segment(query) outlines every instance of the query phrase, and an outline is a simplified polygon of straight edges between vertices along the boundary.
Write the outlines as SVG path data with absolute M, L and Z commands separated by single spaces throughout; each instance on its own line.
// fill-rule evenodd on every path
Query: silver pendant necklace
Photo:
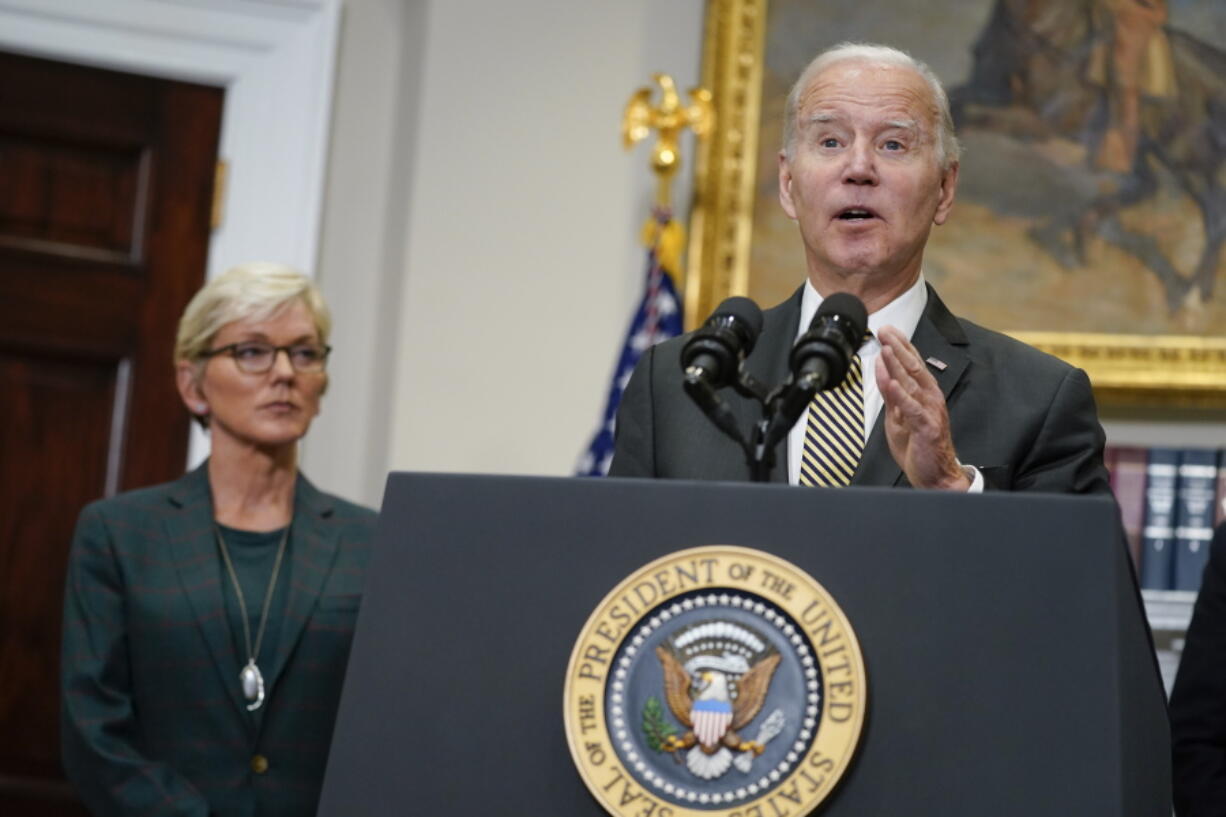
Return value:
M 250 702 L 246 707 L 248 711 L 253 711 L 261 707 L 265 699 L 265 685 L 263 676 L 256 662 L 259 654 L 267 623 L 271 602 L 290 530 L 290 525 L 286 526 L 281 538 L 275 558 L 273 570 L 265 595 L 258 631 L 253 650 L 250 631 L 249 619 L 243 593 L 219 526 L 215 525 L 215 534 L 239 604 L 245 644 L 248 657 L 248 661 L 241 671 L 239 677 L 244 698 Z

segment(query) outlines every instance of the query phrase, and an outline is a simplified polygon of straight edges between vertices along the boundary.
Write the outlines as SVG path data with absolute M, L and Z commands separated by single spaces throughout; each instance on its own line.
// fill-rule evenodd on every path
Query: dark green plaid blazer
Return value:
M 225 574 L 214 536 L 212 504 L 205 465 L 177 481 L 92 503 L 82 511 L 69 557 L 62 648 L 62 742 L 64 766 L 82 799 L 95 815 L 311 815 L 315 813 L 376 521 L 376 513 L 319 491 L 298 475 L 289 561 L 289 589 L 277 651 L 264 668 L 269 697 L 253 718 L 241 697 L 237 676 L 245 660 L 232 635 L 223 597 Z

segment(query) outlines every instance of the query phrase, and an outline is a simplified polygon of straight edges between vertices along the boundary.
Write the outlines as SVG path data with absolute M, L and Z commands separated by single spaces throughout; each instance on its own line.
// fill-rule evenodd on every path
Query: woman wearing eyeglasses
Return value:
M 204 465 L 174 482 L 92 503 L 81 514 L 70 555 L 65 602 L 62 660 L 62 737 L 64 765 L 84 802 L 95 815 L 307 815 L 315 813 L 375 523 L 374 512 L 319 491 L 298 471 L 298 441 L 306 434 L 326 387 L 330 314 L 309 278 L 280 264 L 250 264 L 232 269 L 209 283 L 192 299 L 181 320 L 175 350 L 176 385 L 187 408 L 211 435 L 211 456 Z

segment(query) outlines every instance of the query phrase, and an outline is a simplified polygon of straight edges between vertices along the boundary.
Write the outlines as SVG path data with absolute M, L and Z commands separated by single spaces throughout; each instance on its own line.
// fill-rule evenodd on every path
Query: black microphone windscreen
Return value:
M 838 315 L 845 319 L 858 330 L 857 334 L 862 336 L 867 330 L 867 311 L 861 300 L 850 293 L 835 293 L 824 299 L 819 306 L 814 318 L 814 323 L 825 316 Z
M 755 338 L 761 333 L 763 326 L 763 315 L 761 310 L 753 300 L 739 295 L 725 299 L 713 313 L 713 318 L 724 316 L 731 317 L 745 322 Z

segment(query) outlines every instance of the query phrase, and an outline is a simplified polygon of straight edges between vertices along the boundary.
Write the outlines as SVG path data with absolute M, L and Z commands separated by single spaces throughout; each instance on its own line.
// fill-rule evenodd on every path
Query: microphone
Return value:
M 683 389 L 720 431 L 738 443 L 750 458 L 750 451 L 738 425 L 736 416 L 715 391 L 735 382 L 741 361 L 751 352 L 762 329 L 763 317 L 760 309 L 751 299 L 733 296 L 723 301 L 708 320 L 690 337 L 682 348 L 680 362 L 684 374 Z
M 806 390 L 817 391 L 836 387 L 845 377 L 850 361 L 861 344 L 867 329 L 867 312 L 862 302 L 855 296 L 848 293 L 836 293 L 823 300 L 816 313 L 807 332 L 799 338 L 794 346 L 789 360 L 794 382 Z
M 805 410 L 817 391 L 834 388 L 845 378 L 851 359 L 859 348 L 867 330 L 867 313 L 862 301 L 848 293 L 836 293 L 823 300 L 806 332 L 796 341 L 789 358 L 791 378 L 773 403 L 774 414 L 763 436 L 763 445 L 768 450 L 787 434 Z
M 760 308 L 750 299 L 743 297 L 732 297 L 723 301 L 703 326 L 692 335 L 681 350 L 681 364 L 687 383 L 699 381 L 713 389 L 723 388 L 734 381 L 740 363 L 752 350 L 762 330 L 763 318 Z

